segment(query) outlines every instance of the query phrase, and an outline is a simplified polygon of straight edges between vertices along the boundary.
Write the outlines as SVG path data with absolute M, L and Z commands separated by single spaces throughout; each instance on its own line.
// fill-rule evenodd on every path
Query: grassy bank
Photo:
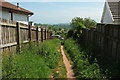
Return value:
M 43 42 L 45 43 L 35 44 L 37 43 L 32 43 L 28 46 L 27 47 L 23 45 L 24 47 L 22 48 L 22 52 L 20 53 L 15 54 L 9 53 L 7 53 L 3 54 L 3 60 L 2 58 L 3 63 L 2 68 L 3 75 L 1 76 L 4 78 L 50 78 L 50 77 L 54 72 L 53 68 L 54 70 L 58 64 L 58 59 L 60 55 L 61 57 L 61 55 L 58 51 L 58 50 L 60 46 L 60 40 L 56 39 L 54 40 L 50 40 Z
M 93 78 L 100 79 L 105 78 L 105 77 L 102 73 L 100 68 L 98 64 L 97 65 L 97 60 L 93 60 L 95 61 L 91 63 L 90 62 L 89 60 L 90 56 L 88 56 L 86 52 L 79 48 L 81 47 L 78 47 L 78 44 L 72 39 L 67 39 L 64 44 L 65 48 L 71 59 L 73 63 L 73 67 L 77 78 L 85 78 L 90 79 L 88 78 L 95 79 Z

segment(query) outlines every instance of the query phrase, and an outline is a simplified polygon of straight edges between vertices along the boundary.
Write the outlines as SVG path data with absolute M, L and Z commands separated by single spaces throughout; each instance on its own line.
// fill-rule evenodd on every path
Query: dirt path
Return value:
M 63 61 L 65 65 L 67 72 L 67 78 L 75 78 L 74 73 L 72 68 L 72 64 L 71 66 L 70 63 L 67 58 L 64 52 L 64 48 L 65 47 L 61 46 L 61 52 L 63 56 Z

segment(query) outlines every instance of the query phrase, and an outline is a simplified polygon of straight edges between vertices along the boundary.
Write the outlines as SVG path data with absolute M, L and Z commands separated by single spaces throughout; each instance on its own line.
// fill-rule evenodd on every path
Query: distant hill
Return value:
M 61 28 L 65 28 L 70 29 L 71 27 L 69 23 L 63 23 L 59 24 L 53 24 L 52 26 Z

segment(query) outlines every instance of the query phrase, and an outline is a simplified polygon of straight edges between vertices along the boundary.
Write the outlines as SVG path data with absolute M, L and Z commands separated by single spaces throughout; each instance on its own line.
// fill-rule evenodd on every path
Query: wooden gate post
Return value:
M 20 29 L 19 24 L 20 23 L 16 22 L 16 35 L 17 47 L 17 52 L 19 52 L 20 54 L 21 50 L 21 41 L 20 37 L 21 37 L 20 33 Z

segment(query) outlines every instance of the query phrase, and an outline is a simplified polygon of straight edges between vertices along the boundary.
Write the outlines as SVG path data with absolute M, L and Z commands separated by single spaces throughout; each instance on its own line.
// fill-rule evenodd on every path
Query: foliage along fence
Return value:
M 100 58 L 104 57 L 104 60 L 107 60 L 109 57 L 109 60 L 113 61 L 114 63 L 114 61 L 118 63 L 120 59 L 120 24 L 102 24 L 98 23 L 96 28 L 92 29 L 83 29 L 83 32 L 82 32 L 84 40 L 88 43 L 92 43 L 93 44 L 97 46 L 95 47 L 98 47 L 101 52 L 101 54 L 98 54 L 102 57 Z
M 26 43 L 32 41 L 41 41 L 46 40 L 51 38 L 51 33 L 52 35 L 51 31 L 47 31 L 49 30 L 44 26 L 40 27 L 34 26 L 32 26 L 32 22 L 29 22 L 29 25 L 28 25 L 21 23 L 10 20 L 8 20 L 0 18 L 0 23 L 1 21 L 0 28 L 0 50 L 1 48 L 2 52 L 13 51 L 20 50 L 21 44 L 22 43 Z

